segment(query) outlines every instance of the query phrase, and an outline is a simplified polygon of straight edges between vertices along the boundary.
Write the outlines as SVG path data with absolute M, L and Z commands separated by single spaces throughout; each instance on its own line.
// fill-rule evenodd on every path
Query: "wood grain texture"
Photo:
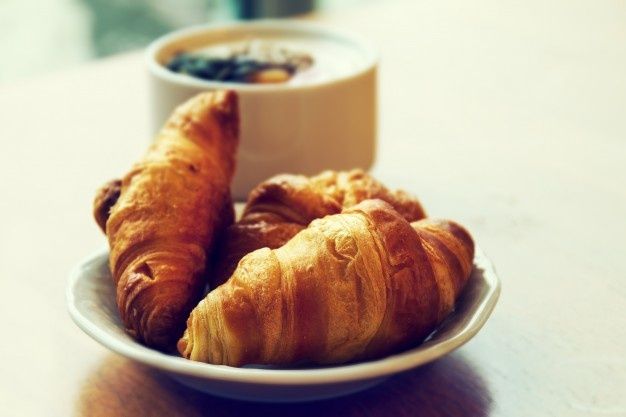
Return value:
M 626 416 L 626 264 L 622 261 L 626 245 L 626 122 L 626 50 L 623 45 L 626 4 L 615 1 L 544 1 L 418 2 L 396 0 L 369 3 L 319 18 L 370 37 L 383 50 L 380 83 L 381 139 L 374 175 L 389 186 L 404 188 L 418 196 L 431 216 L 451 218 L 466 226 L 494 262 L 503 282 L 502 297 L 485 329 L 455 354 L 362 394 L 326 403 L 298 406 L 262 406 L 224 401 L 194 393 L 149 370 L 114 356 L 88 338 L 71 322 L 65 310 L 64 293 L 69 268 L 105 241 L 90 216 L 91 196 L 103 181 L 125 172 L 143 152 L 148 142 L 147 92 L 141 54 L 125 55 L 35 80 L 0 86 L 0 302 L 0 412 L 1 416 L 170 415 L 309 414 L 385 415 L 462 416 Z

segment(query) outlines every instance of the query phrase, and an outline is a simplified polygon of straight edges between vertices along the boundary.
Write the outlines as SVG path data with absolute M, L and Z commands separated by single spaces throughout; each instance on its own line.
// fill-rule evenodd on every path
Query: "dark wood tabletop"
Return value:
M 502 295 L 492 317 L 474 339 L 453 353 L 437 361 L 401 375 L 367 391 L 339 399 L 296 405 L 274 405 L 237 402 L 204 395 L 182 386 L 158 372 L 109 352 L 80 331 L 71 321 L 64 306 L 67 275 L 74 264 L 105 242 L 89 214 L 93 192 L 102 182 L 125 172 L 149 143 L 145 69 L 140 52 L 121 56 L 40 78 L 0 86 L 0 331 L 0 416 L 204 416 L 241 415 L 436 416 L 553 416 L 626 415 L 626 90 L 625 4 L 617 2 L 461 2 L 397 2 L 373 2 L 313 18 L 367 35 L 381 49 L 379 153 L 373 173 L 391 187 L 404 188 L 419 197 L 431 216 L 455 219 L 467 227 L 495 265 L 502 281 Z

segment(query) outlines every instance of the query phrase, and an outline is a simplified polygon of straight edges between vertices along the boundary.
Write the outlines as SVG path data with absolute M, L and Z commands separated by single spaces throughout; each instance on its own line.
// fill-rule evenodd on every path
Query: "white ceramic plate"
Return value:
M 292 402 L 316 400 L 341 396 L 368 388 L 395 374 L 430 362 L 458 348 L 474 336 L 484 324 L 495 306 L 500 292 L 500 284 L 491 264 L 482 251 L 477 247 L 472 275 L 454 311 L 424 343 L 412 349 L 377 360 L 339 366 L 298 369 L 256 368 L 240 368 L 200 363 L 152 350 L 136 342 L 125 333 L 119 318 L 115 301 L 115 290 L 107 264 L 108 252 L 105 248 L 91 256 L 77 266 L 71 274 L 67 291 L 67 301 L 70 314 L 77 325 L 90 336 L 109 349 L 129 358 L 161 370 L 182 383 L 207 393 L 235 399 L 268 402 Z

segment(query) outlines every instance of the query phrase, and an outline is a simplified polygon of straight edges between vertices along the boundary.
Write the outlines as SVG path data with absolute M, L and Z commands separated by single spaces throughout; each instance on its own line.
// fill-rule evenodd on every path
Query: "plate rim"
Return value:
M 87 256 L 71 270 L 66 291 L 66 300 L 69 313 L 75 324 L 90 337 L 110 350 L 135 361 L 169 372 L 188 377 L 238 383 L 282 386 L 295 385 L 321 385 L 354 382 L 385 377 L 426 364 L 455 350 L 473 338 L 484 325 L 492 313 L 501 293 L 501 283 L 491 262 L 477 244 L 475 250 L 474 264 L 483 270 L 481 277 L 487 289 L 475 308 L 468 312 L 470 319 L 460 330 L 449 338 L 432 345 L 425 342 L 412 349 L 374 360 L 343 365 L 310 369 L 266 369 L 242 368 L 198 362 L 156 351 L 135 342 L 127 344 L 114 337 L 83 314 L 77 306 L 74 290 L 81 279 L 86 266 L 104 257 L 108 257 L 108 248 L 104 247 Z

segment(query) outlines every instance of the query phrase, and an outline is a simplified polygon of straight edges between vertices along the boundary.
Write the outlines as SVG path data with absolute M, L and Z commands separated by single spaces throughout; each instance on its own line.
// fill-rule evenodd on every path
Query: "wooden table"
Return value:
M 292 415 L 557 416 L 626 415 L 626 106 L 626 4 L 615 1 L 528 1 L 522 2 L 372 2 L 319 19 L 366 34 L 382 49 L 380 151 L 374 173 L 389 185 L 406 188 L 420 197 L 431 215 L 456 219 L 467 226 L 495 263 L 503 282 L 502 297 L 491 319 L 475 339 L 448 357 L 396 378 L 372 390 L 346 398 L 305 405 L 286 406 L 239 403 L 198 394 L 145 367 L 116 356 L 94 342 L 75 327 L 66 313 L 64 294 L 67 274 L 72 265 L 105 242 L 89 215 L 93 190 L 103 181 L 125 171 L 148 143 L 145 75 L 140 53 L 117 57 L 39 79 L 0 87 L 0 332 L 0 416 L 109 416 Z

